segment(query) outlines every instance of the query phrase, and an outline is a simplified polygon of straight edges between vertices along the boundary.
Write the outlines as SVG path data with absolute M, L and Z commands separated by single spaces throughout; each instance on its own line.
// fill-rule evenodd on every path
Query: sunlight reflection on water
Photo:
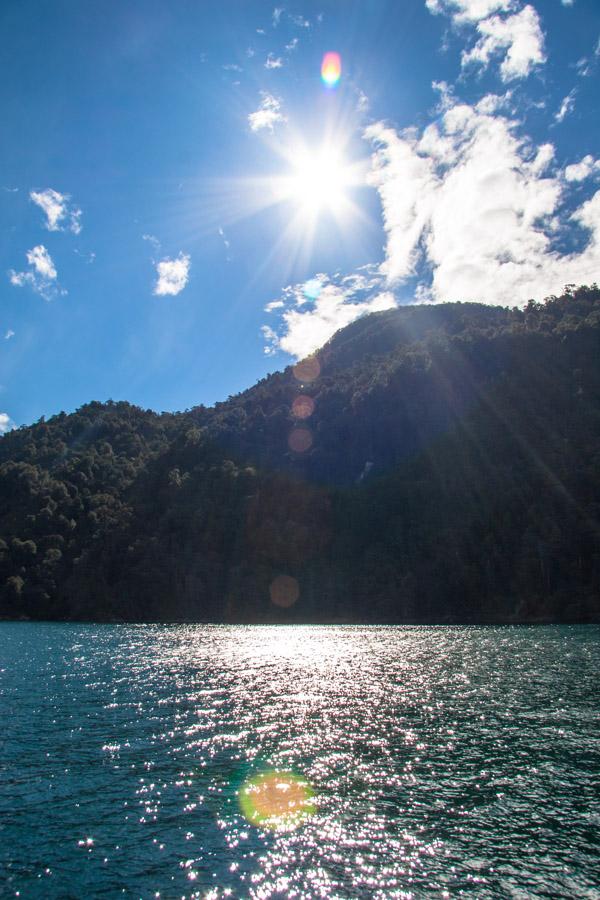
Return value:
M 597 897 L 599 803 L 594 787 L 600 746 L 596 729 L 600 629 L 593 627 L 494 628 L 227 626 L 96 626 L 1 623 L 0 640 L 2 737 L 0 887 L 10 895 L 54 897 L 125 893 L 145 897 L 296 897 L 549 896 Z

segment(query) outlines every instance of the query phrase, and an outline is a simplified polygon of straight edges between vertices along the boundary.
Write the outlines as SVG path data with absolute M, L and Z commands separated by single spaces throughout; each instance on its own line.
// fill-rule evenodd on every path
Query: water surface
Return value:
M 600 635 L 599 627 L 371 627 L 87 626 L 68 624 L 0 623 L 0 893 L 7 896 L 60 898 L 101 896 L 245 898 L 600 897 L 599 697 Z M 294 773 L 314 789 L 314 813 L 292 830 L 273 831 L 248 822 L 240 809 L 238 793 L 248 779 L 271 770 Z

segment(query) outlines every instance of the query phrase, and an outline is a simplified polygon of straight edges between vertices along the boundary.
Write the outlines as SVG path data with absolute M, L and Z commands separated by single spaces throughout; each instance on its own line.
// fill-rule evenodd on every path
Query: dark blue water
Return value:
M 600 897 L 600 747 L 599 714 L 600 627 L 350 627 L 88 626 L 54 624 L 0 623 L 0 894 L 25 897 L 248 897 L 253 898 Z M 259 796 L 257 803 L 312 790 L 314 798 L 292 819 L 276 804 L 268 821 L 243 815 L 238 798 L 255 778 L 276 778 L 272 794 Z

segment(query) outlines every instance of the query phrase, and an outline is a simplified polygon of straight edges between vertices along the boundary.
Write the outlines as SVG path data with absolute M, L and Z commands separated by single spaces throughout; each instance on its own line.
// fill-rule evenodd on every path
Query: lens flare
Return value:
M 323 58 L 321 69 L 321 76 L 324 83 L 327 87 L 332 88 L 336 87 L 340 79 L 342 68 L 340 55 L 336 52 L 327 52 Z
M 305 419 L 310 417 L 313 413 L 315 408 L 315 404 L 313 399 L 306 395 L 300 395 L 294 399 L 292 406 L 292 413 L 295 418 L 300 419 Z
M 319 377 L 321 368 L 318 359 L 315 357 L 308 357 L 302 360 L 293 367 L 293 373 L 296 380 L 302 383 L 309 383 L 314 381 Z
M 303 289 L 305 295 L 308 300 L 313 301 L 319 298 L 323 286 L 320 279 L 314 278 L 305 282 Z
M 299 585 L 297 580 L 291 576 L 285 575 L 278 575 L 272 582 L 269 589 L 271 602 L 275 605 L 284 608 L 289 608 L 295 604 L 299 597 L 300 593 Z
M 278 831 L 289 831 L 297 827 L 303 819 L 315 812 L 314 793 L 310 785 L 305 779 L 290 771 L 268 771 L 252 777 L 246 781 L 240 790 L 239 801 L 242 813 L 249 822 L 260 827 Z
M 313 443 L 313 437 L 311 431 L 305 427 L 299 427 L 292 430 L 288 438 L 288 444 L 290 448 L 294 453 L 301 454 L 310 449 Z

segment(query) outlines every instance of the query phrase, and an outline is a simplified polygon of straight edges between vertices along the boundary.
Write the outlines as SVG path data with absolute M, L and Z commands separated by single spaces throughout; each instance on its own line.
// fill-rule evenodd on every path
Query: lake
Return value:
M 97 896 L 239 898 L 600 897 L 600 729 L 600 626 L 553 627 L 167 626 L 53 624 L 0 622 L 0 894 L 7 896 L 56 898 Z

